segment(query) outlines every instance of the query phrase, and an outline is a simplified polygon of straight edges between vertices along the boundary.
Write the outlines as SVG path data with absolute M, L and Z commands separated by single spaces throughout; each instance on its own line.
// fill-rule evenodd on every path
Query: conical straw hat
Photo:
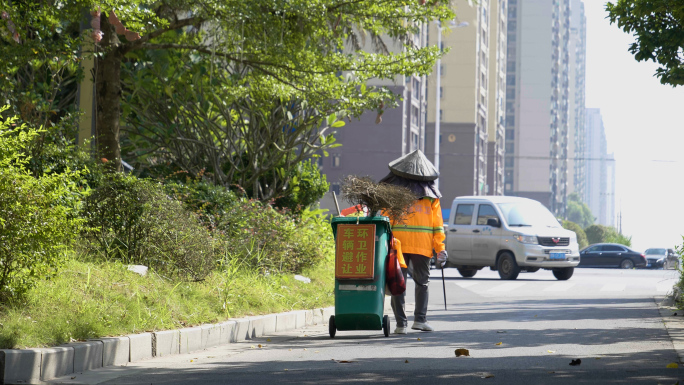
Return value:
M 422 181 L 433 181 L 439 177 L 439 173 L 434 166 L 425 156 L 420 150 L 416 150 L 404 156 L 389 163 L 389 168 L 394 174 L 408 179 Z

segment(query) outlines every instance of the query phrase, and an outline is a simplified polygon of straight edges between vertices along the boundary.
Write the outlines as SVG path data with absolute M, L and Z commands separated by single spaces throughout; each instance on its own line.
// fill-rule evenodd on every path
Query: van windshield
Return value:
M 505 220 L 508 225 L 513 227 L 520 226 L 542 226 L 558 228 L 562 226 L 549 210 L 539 203 L 533 202 L 512 202 L 510 203 L 499 203 L 498 205 L 502 212 Z

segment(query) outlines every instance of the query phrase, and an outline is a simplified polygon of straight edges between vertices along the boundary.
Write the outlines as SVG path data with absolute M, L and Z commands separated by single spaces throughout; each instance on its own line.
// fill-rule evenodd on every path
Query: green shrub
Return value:
M 595 224 L 597 225 L 592 225 L 584 229 L 587 239 L 588 243 L 591 244 L 601 243 L 605 241 L 606 234 L 607 228 L 604 226 Z
M 576 233 L 578 243 L 580 250 L 584 248 L 589 245 L 586 234 L 578 224 L 574 222 L 566 220 L 563 220 L 562 223 L 563 228 L 570 230 Z
M 164 188 L 165 192 L 178 200 L 183 202 L 186 208 L 198 215 L 201 222 L 209 229 L 214 229 L 221 216 L 226 212 L 230 210 L 233 205 L 237 204 L 238 199 L 235 193 L 222 186 L 215 185 L 200 179 L 195 179 L 187 178 L 185 182 L 179 182 L 173 181 L 164 183 Z
M 618 233 L 616 229 L 612 227 L 600 225 L 591 225 L 585 229 L 585 231 L 589 244 L 602 243 L 615 243 L 622 244 L 629 247 L 631 246 L 631 236 L 627 236 L 623 234 Z
M 259 271 L 263 274 L 280 273 L 297 273 L 306 268 L 314 266 L 329 257 L 332 249 L 332 235 L 329 224 L 317 213 L 313 214 L 306 209 L 298 220 L 291 215 L 274 209 L 270 206 L 254 200 L 242 200 L 223 215 L 217 227 L 223 238 L 224 264 L 237 265 Z
M 11 118 L 0 122 L 0 300 L 4 301 L 22 294 L 33 286 L 38 279 L 48 278 L 54 275 L 64 260 L 65 247 L 73 240 L 73 234 L 78 233 L 81 221 L 75 215 L 80 197 L 76 183 L 81 177 L 81 172 L 73 172 L 67 168 L 63 172 L 33 177 L 27 169 L 29 159 L 24 152 L 31 142 L 39 135 L 40 131 L 28 128 L 24 125 L 11 129 L 17 119 Z
M 289 172 L 290 180 L 289 193 L 282 197 L 276 199 L 274 203 L 276 207 L 285 208 L 298 215 L 305 209 L 309 208 L 320 200 L 329 189 L 329 183 L 327 183 L 325 175 L 320 173 L 319 166 L 310 160 L 307 160 L 300 163 Z
M 82 214 L 87 221 L 87 229 L 83 234 L 95 246 L 94 251 L 104 258 L 118 260 L 128 264 L 143 264 L 164 275 L 184 280 L 202 280 L 215 266 L 213 240 L 207 229 L 202 226 L 195 215 L 184 208 L 180 202 L 167 196 L 160 184 L 121 174 L 109 174 L 99 187 L 93 190 L 84 202 Z

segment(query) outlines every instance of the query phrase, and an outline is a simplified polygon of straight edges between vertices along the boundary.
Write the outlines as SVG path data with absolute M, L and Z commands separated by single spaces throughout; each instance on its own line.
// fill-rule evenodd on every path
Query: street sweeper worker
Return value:
M 415 307 L 413 323 L 411 329 L 426 331 L 434 331 L 433 327 L 428 324 L 426 317 L 428 302 L 428 289 L 430 270 L 430 260 L 436 253 L 436 265 L 441 267 L 447 258 L 444 243 L 445 237 L 440 202 L 441 195 L 435 183 L 439 174 L 433 165 L 419 149 L 389 163 L 390 173 L 379 182 L 405 187 L 414 192 L 419 197 L 409 209 L 410 214 L 400 224 L 392 219 L 392 228 L 393 236 L 400 241 L 404 262 L 401 267 L 405 280 L 410 266 L 412 277 L 415 283 Z M 391 303 L 397 324 L 394 334 L 407 334 L 408 321 L 405 311 L 405 293 L 397 296 L 392 296 Z

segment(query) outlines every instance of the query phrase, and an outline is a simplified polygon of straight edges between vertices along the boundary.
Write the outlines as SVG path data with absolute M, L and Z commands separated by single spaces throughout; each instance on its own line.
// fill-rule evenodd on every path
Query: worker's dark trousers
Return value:
M 415 301 L 414 322 L 426 323 L 426 316 L 428 304 L 428 288 L 430 272 L 430 258 L 422 255 L 404 253 L 403 256 L 407 265 L 409 268 L 402 268 L 402 272 L 405 279 L 407 279 L 407 273 L 410 267 L 412 277 L 415 284 Z M 406 292 L 391 298 L 391 305 L 396 319 L 397 327 L 408 327 L 408 322 L 405 312 L 405 298 Z

